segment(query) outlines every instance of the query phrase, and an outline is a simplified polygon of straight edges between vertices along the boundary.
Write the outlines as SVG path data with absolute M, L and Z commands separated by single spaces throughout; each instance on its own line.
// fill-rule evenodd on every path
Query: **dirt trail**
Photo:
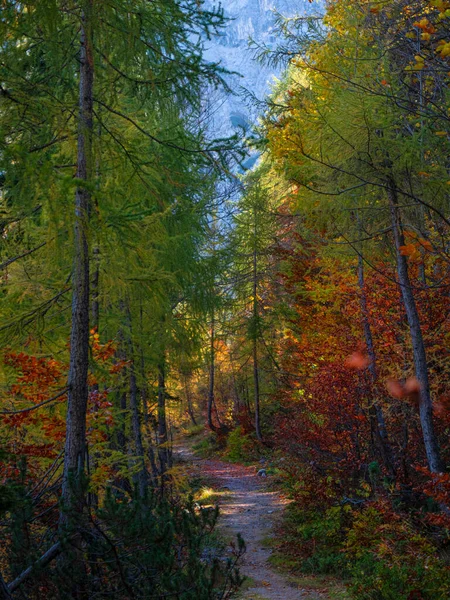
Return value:
M 268 490 L 267 479 L 257 476 L 255 469 L 217 460 L 200 459 L 194 456 L 188 448 L 178 447 L 177 452 L 181 459 L 192 463 L 200 470 L 202 475 L 213 483 L 214 488 L 222 492 L 220 502 L 221 513 L 220 526 L 226 537 L 235 538 L 239 532 L 244 538 L 247 548 L 241 567 L 241 573 L 250 578 L 250 587 L 246 587 L 239 597 L 248 600 L 260 600 L 264 599 L 279 600 L 326 600 L 326 595 L 302 589 L 274 570 L 268 561 L 272 550 L 264 545 L 264 541 L 270 533 L 274 520 L 280 513 L 286 503 L 276 492 Z

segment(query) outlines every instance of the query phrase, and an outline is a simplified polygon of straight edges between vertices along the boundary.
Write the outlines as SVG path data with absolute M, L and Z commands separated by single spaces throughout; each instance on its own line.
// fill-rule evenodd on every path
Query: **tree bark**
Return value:
M 185 376 L 185 389 L 187 405 L 187 409 L 188 413 L 193 425 L 196 426 L 197 422 L 195 418 L 194 410 L 192 400 L 192 395 L 190 385 L 190 376 L 186 375 Z
M 46 566 L 56 558 L 62 551 L 62 547 L 60 542 L 57 542 L 46 551 L 34 564 L 29 567 L 24 571 L 9 584 L 8 588 L 10 592 L 14 592 L 17 589 L 34 573 L 39 571 Z
M 137 474 L 135 478 L 135 483 L 137 483 L 140 496 L 144 497 L 147 487 L 147 475 L 145 466 L 143 442 L 142 441 L 141 420 L 139 412 L 139 397 L 135 371 L 135 366 L 133 360 L 130 367 L 130 403 L 132 426 L 135 457 L 139 465 Z
M 367 299 L 364 275 L 364 263 L 361 254 L 358 257 L 358 283 L 360 290 L 360 302 L 366 346 L 368 355 L 370 359 L 369 371 L 371 375 L 372 383 L 375 388 L 378 378 L 376 364 L 376 357 L 369 317 L 369 312 L 367 304 Z M 393 459 L 392 448 L 390 444 L 382 409 L 376 399 L 371 404 L 369 411 L 369 416 L 374 434 L 379 446 L 384 464 L 391 475 L 395 477 L 396 472 Z
M 93 250 L 94 270 L 91 286 L 92 294 L 90 328 L 94 330 L 98 335 L 99 331 L 99 249 L 97 245 Z M 96 469 L 98 462 L 98 453 L 87 452 L 88 470 L 89 475 Z M 91 387 L 90 392 L 91 398 L 94 397 L 94 403 L 92 410 L 97 413 L 98 411 L 98 405 L 96 401 L 99 395 L 99 387 L 98 383 L 94 383 Z M 90 506 L 98 507 L 98 495 L 92 491 L 89 494 L 88 501 Z
M 150 462 L 152 483 L 156 485 L 158 477 L 158 471 L 156 463 L 155 454 L 153 447 L 153 439 L 148 410 L 148 391 L 145 368 L 145 360 L 143 351 L 141 347 L 141 362 L 140 366 L 141 372 L 141 384 L 140 388 L 143 408 L 144 420 L 144 425 L 148 441 L 148 457 Z
M 167 430 L 166 407 L 165 367 L 162 362 L 158 367 L 158 455 L 160 466 L 161 484 L 163 488 L 164 475 L 167 470 L 169 463 L 168 434 Z
M 398 204 L 398 197 L 394 179 L 389 179 L 388 184 L 388 196 L 390 208 L 397 263 L 397 270 L 402 297 L 412 342 L 415 372 L 417 378 L 421 386 L 419 407 L 421 424 L 424 443 L 429 468 L 431 472 L 444 472 L 444 467 L 440 454 L 440 450 L 433 422 L 432 406 L 426 353 L 419 316 L 410 279 L 407 258 L 401 252 L 401 248 L 405 243 L 401 219 Z
M 257 294 L 258 290 L 257 254 L 257 237 L 256 214 L 256 207 L 254 210 L 254 239 L 253 262 L 253 345 L 253 370 L 254 388 L 255 430 L 257 438 L 261 443 L 263 439 L 262 437 L 260 413 L 260 384 L 259 377 L 258 354 L 257 342 L 258 336 L 258 324 L 259 314 Z
M 215 374 L 215 314 L 213 308 L 211 318 L 210 345 L 210 357 L 209 380 L 209 385 L 207 407 L 207 422 L 208 426 L 212 431 L 216 431 L 216 428 L 213 422 L 212 413 L 214 402 Z
M 130 363 L 129 372 L 129 387 L 130 401 L 131 421 L 133 441 L 132 456 L 139 466 L 137 472 L 133 477 L 134 482 L 137 486 L 141 497 L 144 497 L 147 487 L 147 474 L 145 466 L 144 451 L 142 437 L 141 416 L 139 410 L 139 393 L 136 376 L 135 355 L 135 351 L 132 337 L 133 333 L 132 322 L 132 318 L 129 304 L 125 305 L 126 318 L 128 322 L 128 331 L 127 335 L 129 359 Z
M 147 380 L 145 359 L 143 345 L 139 343 L 140 361 L 140 376 L 141 382 L 140 389 L 142 401 L 144 421 L 144 425 L 148 440 L 148 457 L 150 462 L 152 483 L 156 486 L 158 479 L 158 471 L 153 444 L 152 428 L 149 417 L 148 406 L 148 385 Z M 142 298 L 140 298 L 140 332 L 142 336 L 144 330 L 143 307 Z
M 83 182 L 77 187 L 75 197 L 74 265 L 73 272 L 72 321 L 70 344 L 70 360 L 68 380 L 68 406 L 62 493 L 63 507 L 82 512 L 84 501 L 83 494 L 79 485 L 85 462 L 86 446 L 86 416 L 88 393 L 89 329 L 89 253 L 88 226 L 90 199 L 91 195 L 87 186 L 91 178 L 92 154 L 94 61 L 92 21 L 95 0 L 85 0 L 83 8 L 81 23 L 80 74 L 79 89 L 79 120 L 77 162 L 77 178 Z M 63 510 L 61 514 L 61 524 L 65 523 L 67 519 Z
M 99 291 L 100 269 L 100 251 L 98 245 L 93 249 L 94 267 L 94 271 L 92 281 L 92 302 L 91 311 L 92 315 L 91 320 L 92 327 L 97 331 L 99 330 Z

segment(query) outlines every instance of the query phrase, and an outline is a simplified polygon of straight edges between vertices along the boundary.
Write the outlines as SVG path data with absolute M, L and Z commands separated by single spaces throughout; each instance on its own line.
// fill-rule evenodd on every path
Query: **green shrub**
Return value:
M 244 434 L 241 426 L 238 426 L 237 428 L 230 432 L 227 438 L 226 454 L 226 458 L 231 461 L 238 462 L 243 462 L 251 460 L 254 458 L 254 451 L 253 449 L 255 445 L 253 438 L 250 434 Z
M 372 552 L 364 552 L 351 566 L 351 583 L 349 587 L 352 597 L 358 600 L 448 600 L 450 596 L 450 570 L 436 558 L 425 559 L 421 556 L 415 557 L 404 555 L 398 555 L 394 561 L 381 559 Z
M 209 458 L 213 456 L 222 450 L 221 445 L 217 436 L 213 433 L 211 433 L 192 446 L 194 453 L 199 456 L 203 458 Z
M 203 424 L 199 424 L 195 425 L 191 424 L 189 426 L 185 427 L 182 429 L 182 433 L 184 437 L 194 437 L 198 435 L 199 435 L 205 431 L 205 427 Z
M 276 552 L 275 558 L 279 564 L 288 563 L 304 574 L 323 575 L 335 575 L 347 581 L 349 593 L 356 600 L 448 600 L 450 596 L 450 566 L 441 558 L 437 547 L 409 521 L 407 515 L 393 511 L 389 503 L 380 501 L 376 503 L 367 503 L 364 507 L 341 504 L 322 510 L 305 509 L 298 503 L 291 504 L 284 513 L 283 542 Z
M 448 600 L 450 596 L 450 567 L 439 560 L 437 548 L 426 538 L 415 530 L 404 517 L 390 511 L 384 506 L 368 506 L 355 515 L 352 526 L 347 535 L 344 549 L 348 562 L 351 578 L 350 589 L 353 597 L 358 600 Z
M 320 574 L 338 574 L 343 575 L 346 567 L 345 557 L 342 553 L 342 546 L 351 516 L 351 509 L 347 505 L 333 507 L 325 511 L 304 512 L 297 527 L 297 533 L 308 543 L 309 553 L 302 561 L 301 566 L 303 573 Z

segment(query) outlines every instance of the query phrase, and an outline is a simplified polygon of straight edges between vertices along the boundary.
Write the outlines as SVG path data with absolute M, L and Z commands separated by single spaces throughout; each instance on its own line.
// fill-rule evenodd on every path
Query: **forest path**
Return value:
M 191 463 L 203 478 L 207 479 L 219 495 L 220 514 L 219 529 L 226 539 L 236 539 L 237 533 L 241 534 L 246 544 L 247 550 L 240 566 L 241 574 L 249 578 L 244 586 L 244 590 L 239 593 L 239 598 L 247 600 L 324 600 L 328 598 L 324 593 L 303 589 L 273 568 L 268 561 L 272 551 L 265 542 L 271 531 L 275 520 L 287 502 L 276 492 L 269 489 L 267 479 L 258 476 L 254 468 L 213 459 L 202 459 L 195 456 L 187 445 L 180 444 L 175 446 L 175 451 L 182 460 Z

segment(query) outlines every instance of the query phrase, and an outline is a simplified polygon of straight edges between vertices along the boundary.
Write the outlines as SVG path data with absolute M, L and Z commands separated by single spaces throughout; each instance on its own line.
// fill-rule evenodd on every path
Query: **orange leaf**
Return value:
M 397 380 L 388 380 L 386 383 L 386 387 L 391 396 L 400 399 L 404 398 L 406 394 L 403 385 Z
M 406 396 L 407 395 L 418 394 L 421 390 L 421 385 L 417 378 L 415 377 L 411 377 L 406 380 L 406 381 L 403 387 Z
M 431 243 L 427 240 L 422 238 L 419 241 L 419 242 L 423 248 L 429 252 L 431 252 L 433 251 L 433 247 Z
M 371 361 L 368 355 L 360 351 L 355 352 L 346 359 L 344 364 L 348 368 L 358 370 L 362 370 L 368 367 Z
M 416 251 L 416 248 L 414 244 L 406 244 L 408 245 L 401 246 L 400 249 L 400 253 L 404 256 L 409 256 L 413 255 Z

